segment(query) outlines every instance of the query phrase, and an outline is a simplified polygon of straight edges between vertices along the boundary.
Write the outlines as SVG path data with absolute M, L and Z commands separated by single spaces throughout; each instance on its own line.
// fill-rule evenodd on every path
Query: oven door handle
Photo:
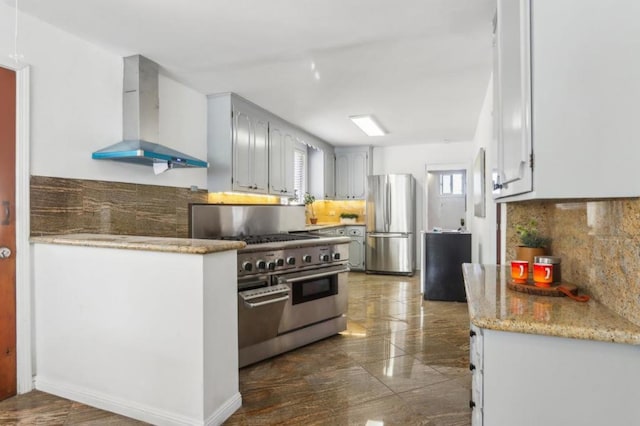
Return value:
M 302 276 L 289 278 L 279 278 L 279 282 L 284 283 L 293 283 L 297 282 L 304 281 L 311 279 L 321 278 L 334 275 L 340 273 L 344 272 L 348 272 L 351 270 L 348 268 L 343 268 L 341 269 L 334 269 L 330 271 L 313 274 L 307 274 Z
M 277 298 L 264 301 L 258 302 L 253 303 L 246 300 L 244 302 L 245 305 L 250 308 L 254 308 L 284 301 L 286 301 L 289 299 L 289 295 L 285 295 L 285 296 Z

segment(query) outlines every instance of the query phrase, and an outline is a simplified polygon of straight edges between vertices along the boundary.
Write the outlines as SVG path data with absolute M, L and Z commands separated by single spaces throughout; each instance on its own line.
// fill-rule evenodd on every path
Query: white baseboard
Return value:
M 156 425 L 177 426 L 192 426 L 217 425 L 221 424 L 239 408 L 242 402 L 240 393 L 236 393 L 211 415 L 205 421 L 192 418 L 176 413 L 166 411 L 158 408 L 136 403 L 116 397 L 73 385 L 49 380 L 43 377 L 35 376 L 35 388 L 42 391 L 101 409 Z
M 242 401 L 241 394 L 238 392 L 230 398 L 223 404 L 207 419 L 206 419 L 204 424 L 207 426 L 216 426 L 220 425 L 232 415 L 235 411 L 241 407 Z

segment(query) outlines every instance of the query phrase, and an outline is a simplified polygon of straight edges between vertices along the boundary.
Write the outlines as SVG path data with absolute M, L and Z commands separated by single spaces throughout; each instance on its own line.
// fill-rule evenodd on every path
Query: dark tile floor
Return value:
M 231 425 L 364 425 L 369 426 L 412 425 L 470 426 L 469 402 L 471 378 L 468 368 L 468 312 L 465 303 L 422 301 L 418 277 L 400 277 L 349 273 L 349 297 L 348 330 L 344 333 L 244 368 L 240 370 L 240 389 L 244 405 L 224 424 Z M 0 402 L 0 424 L 41 425 L 125 425 L 142 423 L 41 392 L 35 391 Z
M 227 421 L 226 425 L 269 425 L 273 424 L 308 425 L 449 425 L 454 426 L 470 425 L 469 403 L 471 378 L 468 368 L 469 320 L 465 303 L 422 301 L 418 276 L 412 278 L 349 273 L 349 290 L 348 330 L 344 333 L 240 370 L 240 386 L 244 405 Z

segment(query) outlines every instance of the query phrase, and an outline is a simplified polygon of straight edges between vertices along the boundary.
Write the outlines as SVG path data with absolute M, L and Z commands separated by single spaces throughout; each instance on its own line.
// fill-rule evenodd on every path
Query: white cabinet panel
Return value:
M 236 109 L 233 113 L 233 154 L 234 158 L 233 169 L 233 183 L 236 188 L 252 188 L 254 183 L 252 168 L 253 156 L 253 140 L 252 118 L 246 113 Z
M 470 404 L 472 411 L 472 426 L 483 426 L 483 378 L 484 370 L 483 334 L 481 329 L 471 324 L 470 329 L 470 367 L 472 374 L 472 388 Z
M 351 240 L 349 247 L 349 265 L 352 271 L 361 271 L 365 270 L 365 245 L 364 226 L 348 226 L 344 228 L 344 235 L 350 236 Z
M 341 153 L 336 153 L 335 160 L 335 190 L 337 199 L 345 199 L 350 198 L 350 184 L 349 177 L 350 179 L 349 166 L 349 155 Z
M 371 170 L 372 154 L 371 147 L 360 147 L 356 148 L 335 148 L 335 186 L 337 199 L 366 199 L 366 188 L 367 177 Z
M 612 7 L 605 2 L 594 0 L 566 0 L 559 2 L 532 2 L 528 0 L 498 0 L 494 75 L 497 164 L 501 188 L 495 196 L 501 201 L 545 199 L 631 197 L 640 196 L 640 180 L 636 175 L 640 150 L 635 123 L 640 115 L 640 78 L 640 56 L 628 54 L 637 50 L 640 28 L 637 24 L 640 8 L 638 2 L 624 2 L 624 7 Z
M 333 151 L 329 152 L 323 152 L 324 164 L 324 199 L 331 199 L 335 198 L 335 155 Z
M 273 195 L 286 196 L 294 196 L 294 174 L 293 170 L 294 166 L 294 151 L 295 137 L 293 132 L 285 123 L 272 119 L 269 124 L 269 193 Z
M 208 190 L 212 192 L 221 191 L 231 191 L 252 192 L 266 194 L 268 181 L 268 136 L 269 123 L 267 113 L 258 107 L 232 94 L 225 94 L 208 97 L 207 137 L 209 169 L 207 173 Z
M 640 407 L 637 403 L 637 386 L 640 379 L 640 346 L 596 341 L 490 330 L 483 329 L 484 348 L 483 395 L 482 415 L 485 425 L 517 425 L 521 426 L 562 425 L 598 426 L 603 425 L 640 425 Z
M 308 180 L 309 192 L 319 200 L 325 199 L 325 200 L 335 198 L 335 155 L 333 149 L 324 151 L 312 149 L 308 149 Z
M 257 113 L 254 120 L 255 126 L 255 134 L 253 152 L 253 167 L 254 189 L 255 190 L 262 193 L 267 190 L 268 180 L 268 135 L 269 123 L 267 117 L 264 117 Z
M 499 131 L 498 159 L 500 172 L 499 184 L 503 186 L 503 194 L 515 194 L 531 191 L 532 177 L 531 159 L 530 96 L 530 77 L 528 32 L 529 10 L 524 1 L 514 0 L 503 2 L 498 10 L 498 23 L 496 37 L 498 59 L 497 64 L 499 68 L 495 74 L 499 77 L 498 90 L 500 97 L 500 106 L 496 119 L 500 122 Z

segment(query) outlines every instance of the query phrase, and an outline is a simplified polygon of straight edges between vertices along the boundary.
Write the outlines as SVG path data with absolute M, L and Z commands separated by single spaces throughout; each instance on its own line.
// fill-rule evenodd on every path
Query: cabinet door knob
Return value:
M 472 363 L 469 364 L 469 369 L 472 371 L 474 371 L 476 368 L 474 364 Z
M 476 336 L 476 332 L 472 330 L 471 329 L 469 334 L 471 338 L 472 337 Z
M 469 403 L 469 408 L 471 409 L 475 408 L 476 405 L 474 401 L 472 400 L 470 400 Z

